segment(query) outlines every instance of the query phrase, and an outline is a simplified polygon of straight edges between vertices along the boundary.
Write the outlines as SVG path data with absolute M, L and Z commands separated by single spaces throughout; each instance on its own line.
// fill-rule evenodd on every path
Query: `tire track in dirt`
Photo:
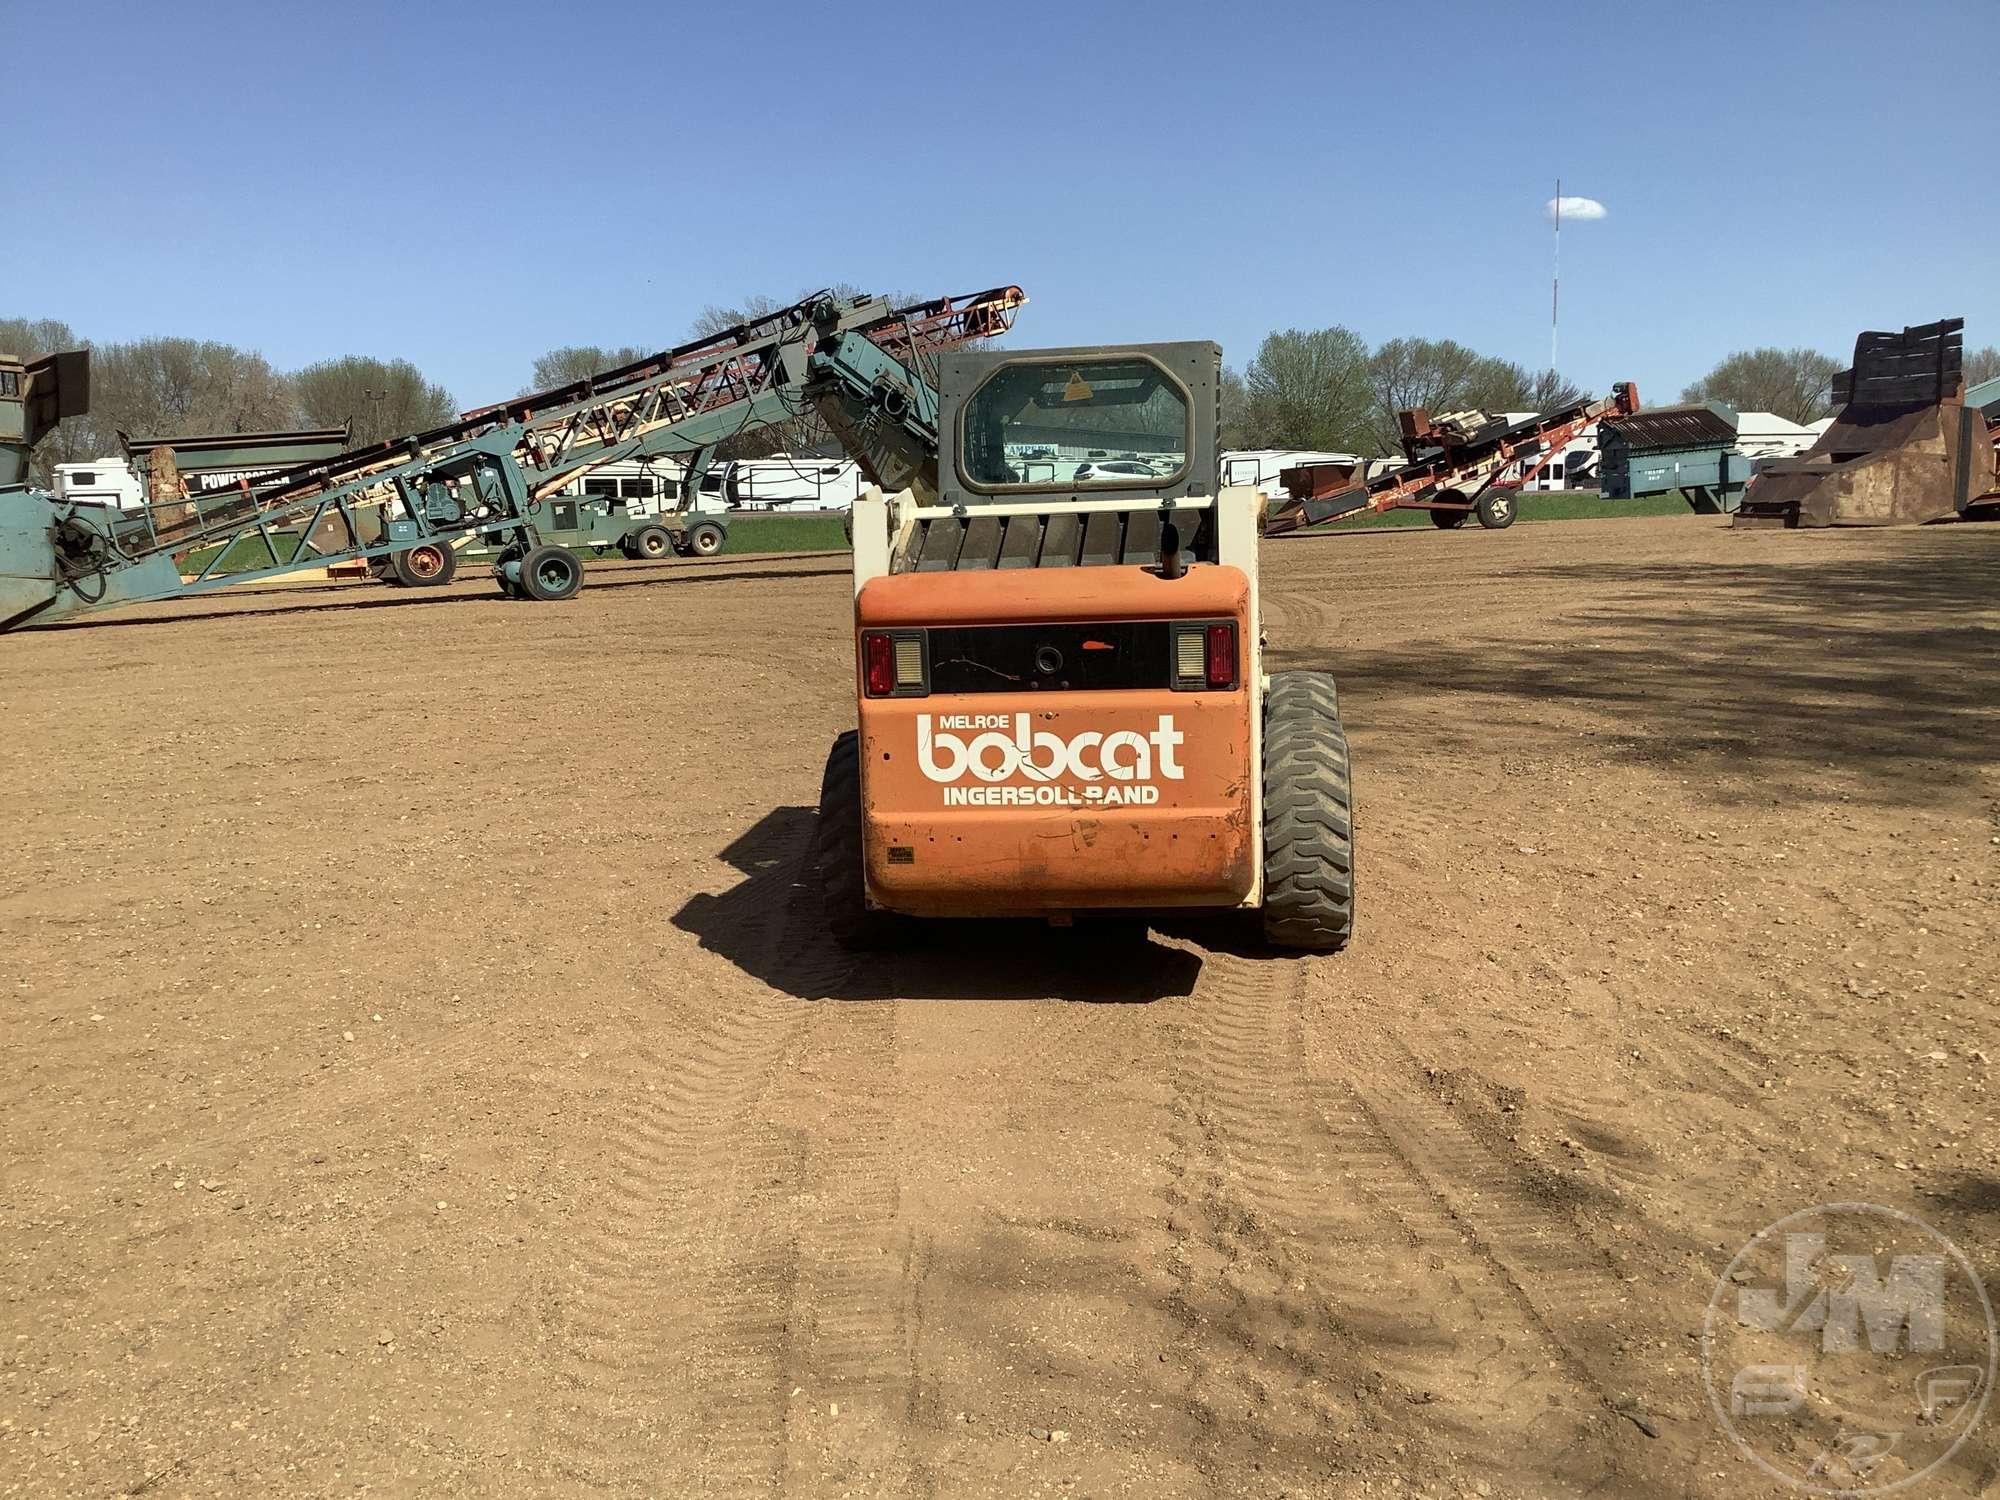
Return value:
M 1514 1452 L 1548 1452 L 1552 1475 L 1579 1489 L 1596 1488 L 1618 1477 L 1612 1412 L 1622 1409 L 1589 1346 L 1615 1328 L 1630 1299 L 1614 1267 L 1588 1244 L 1562 1205 L 1524 1180 L 1521 1163 L 1490 1150 L 1451 1110 L 1416 1084 L 1418 1064 L 1406 1055 L 1404 1070 L 1313 1070 L 1302 1017 L 1293 1016 L 1294 1058 L 1324 1129 L 1337 1148 L 1347 1185 L 1406 1240 L 1415 1275 L 1390 1305 L 1376 1301 L 1376 1312 L 1438 1303 L 1438 1334 L 1470 1360 L 1473 1387 L 1450 1392 L 1459 1409 L 1456 1425 L 1473 1433 L 1507 1429 L 1518 1440 Z M 1408 1372 L 1437 1375 L 1441 1365 L 1433 1354 Z M 1399 1276 L 1392 1267 L 1384 1285 L 1394 1287 Z
M 622 1073 L 622 1101 L 608 1122 L 602 1155 L 610 1161 L 605 1199 L 577 1236 L 560 1314 L 563 1342 L 544 1452 L 550 1467 L 567 1478 L 616 1493 L 654 1493 L 671 1472 L 697 1471 L 708 1491 L 738 1493 L 771 1489 L 781 1475 L 784 1413 L 781 1395 L 783 1335 L 795 1273 L 793 1248 L 779 1231 L 784 1183 L 796 1175 L 800 1146 L 757 1109 L 807 1022 L 797 1002 L 769 987 L 732 984 L 716 988 L 713 1022 L 680 1049 L 640 1048 Z M 792 848 L 774 835 L 772 847 L 743 850 L 756 899 L 744 902 L 758 943 L 782 945 L 787 936 Z
M 1505 1180 L 1507 1171 L 1450 1116 L 1379 1082 L 1368 1086 L 1317 1078 L 1308 1069 L 1298 999 L 1306 964 L 1210 953 L 1201 986 L 1188 1005 L 1168 1206 L 1195 1219 L 1169 1261 L 1187 1330 L 1188 1409 L 1222 1461 L 1220 1428 L 1240 1419 L 1259 1449 L 1290 1444 L 1324 1453 L 1354 1421 L 1334 1398 L 1349 1392 L 1379 1420 L 1401 1427 L 1406 1404 L 1462 1451 L 1490 1450 L 1495 1432 L 1508 1432 L 1512 1452 L 1554 1454 L 1554 1473 L 1581 1490 L 1613 1476 L 1601 1385 L 1522 1283 L 1543 1277 L 1560 1305 L 1601 1316 L 1615 1299 L 1616 1282 L 1552 1242 L 1568 1225 L 1544 1205 L 1523 1202 L 1512 1188 L 1475 1223 L 1444 1185 Z M 1228 1333 L 1221 1366 L 1201 1346 L 1203 1325 Z
M 790 1327 L 788 1375 L 804 1392 L 805 1405 L 796 1408 L 786 1489 L 810 1491 L 829 1483 L 850 1483 L 864 1473 L 885 1489 L 908 1490 L 917 1476 L 907 1445 L 915 1414 L 921 1256 L 903 1210 L 902 1133 L 896 1106 L 900 1010 L 895 1004 L 818 1001 L 799 1073 L 792 1082 L 789 1114 L 810 1131 L 798 1227 L 799 1314 Z M 839 963 L 819 939 L 822 966 Z
M 1366 1381 L 1366 1367 L 1347 1346 L 1312 1259 L 1328 1225 L 1328 1205 L 1314 1189 L 1293 1125 L 1303 1108 L 1272 1072 L 1266 1017 L 1283 1006 L 1292 977 L 1287 966 L 1252 963 L 1210 951 L 1197 989 L 1165 1020 L 1172 1051 L 1166 1182 L 1168 1309 L 1183 1331 L 1175 1353 L 1186 1378 L 1182 1402 L 1195 1430 L 1194 1460 L 1216 1494 L 1232 1493 L 1243 1469 L 1277 1448 L 1289 1449 L 1291 1463 L 1322 1465 L 1346 1424 L 1335 1394 Z
M 730 984 L 717 993 L 718 1020 L 683 1053 L 647 1052 L 614 1129 L 613 1197 L 591 1226 L 576 1264 L 582 1283 L 563 1372 L 577 1398 L 551 1432 L 550 1454 L 560 1472 L 595 1485 L 655 1494 L 669 1480 L 712 1494 L 765 1494 L 870 1474 L 908 1479 L 918 1254 L 902 1215 L 899 1129 L 888 1081 L 897 1069 L 896 1007 L 798 998 L 840 992 L 853 967 L 824 937 L 794 837 L 774 830 L 770 846 L 737 851 L 754 875 L 739 908 L 760 913 L 757 947 L 783 956 L 768 984 Z M 635 1426 L 658 1437 L 649 1463 L 632 1441 Z M 680 1311 L 661 1322 L 647 1295 Z
M 1635 1083 L 1630 1071 L 1631 1037 L 1645 1033 L 1629 1016 L 1627 1002 L 1598 978 L 1551 968 L 1552 983 L 1563 1003 L 1563 1015 L 1578 1015 L 1577 1030 L 1600 1039 L 1597 1052 L 1562 1059 L 1550 1082 L 1533 1093 L 1562 1128 L 1589 1152 L 1613 1190 L 1625 1193 L 1650 1191 L 1663 1172 L 1657 1153 L 1638 1138 L 1632 1122 Z
M 1727 1038 L 1679 1027 L 1672 1049 L 1659 1049 L 1666 1054 L 1664 1072 L 1674 1086 L 1684 1092 L 1718 1098 L 1734 1106 L 1753 1106 L 1759 1101 L 1761 1088 L 1780 1070 L 1777 1061 L 1737 1036 Z
M 1279 649 L 1305 649 L 1309 644 L 1324 648 L 1342 637 L 1334 607 L 1314 591 L 1300 588 L 1276 589 L 1265 587 L 1260 600 L 1260 627 Z

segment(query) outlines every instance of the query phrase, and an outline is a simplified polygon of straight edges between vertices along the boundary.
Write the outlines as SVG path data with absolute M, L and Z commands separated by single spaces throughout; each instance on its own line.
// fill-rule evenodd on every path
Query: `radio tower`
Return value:
M 1560 274 L 1560 236 L 1562 205 L 1561 185 L 1559 177 L 1556 181 L 1554 205 L 1554 267 L 1552 283 L 1551 353 L 1550 370 L 1555 371 L 1558 367 L 1559 290 Z

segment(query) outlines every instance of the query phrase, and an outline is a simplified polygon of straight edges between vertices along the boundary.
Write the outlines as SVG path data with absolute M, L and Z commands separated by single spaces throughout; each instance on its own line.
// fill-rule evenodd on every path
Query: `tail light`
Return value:
M 1238 637 L 1235 623 L 1228 621 L 1176 623 L 1173 628 L 1173 687 L 1179 691 L 1224 691 L 1236 687 L 1238 679 Z
M 872 697 L 890 696 L 894 690 L 893 642 L 887 634 L 869 632 L 864 637 L 865 680 L 867 694 Z
M 862 633 L 861 652 L 865 693 L 868 697 L 925 696 L 929 692 L 926 637 L 923 631 L 870 631 Z
M 1233 623 L 1209 624 L 1205 633 L 1205 669 L 1207 686 L 1212 690 L 1226 689 L 1235 686 L 1237 671 L 1236 631 Z

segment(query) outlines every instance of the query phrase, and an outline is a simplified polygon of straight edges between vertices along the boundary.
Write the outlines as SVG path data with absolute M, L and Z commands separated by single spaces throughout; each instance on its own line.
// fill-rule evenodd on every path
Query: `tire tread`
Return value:
M 1331 676 L 1313 671 L 1274 674 L 1265 697 L 1263 771 L 1264 793 L 1264 934 L 1275 947 L 1325 952 L 1339 951 L 1351 938 L 1354 917 L 1353 806 L 1349 749 L 1338 717 L 1338 692 Z
M 850 730 L 839 735 L 831 748 L 824 769 L 814 844 L 814 856 L 827 928 L 842 947 L 863 950 L 882 946 L 893 934 L 893 918 L 867 906 L 863 853 L 863 816 L 858 731 Z

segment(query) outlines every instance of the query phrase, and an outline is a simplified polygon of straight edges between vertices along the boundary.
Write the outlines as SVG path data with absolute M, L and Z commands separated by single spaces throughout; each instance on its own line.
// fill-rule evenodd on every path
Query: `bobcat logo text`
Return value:
M 1176 755 L 1184 737 L 1169 714 L 1160 715 L 1154 730 L 1084 731 L 1069 737 L 1033 728 L 1031 714 L 917 716 L 918 762 L 927 779 L 943 785 L 945 806 L 1097 806 L 1157 804 L 1160 780 L 1178 781 L 1186 774 Z M 999 785 L 1019 777 L 1030 785 Z M 984 785 L 961 785 L 969 778 Z

